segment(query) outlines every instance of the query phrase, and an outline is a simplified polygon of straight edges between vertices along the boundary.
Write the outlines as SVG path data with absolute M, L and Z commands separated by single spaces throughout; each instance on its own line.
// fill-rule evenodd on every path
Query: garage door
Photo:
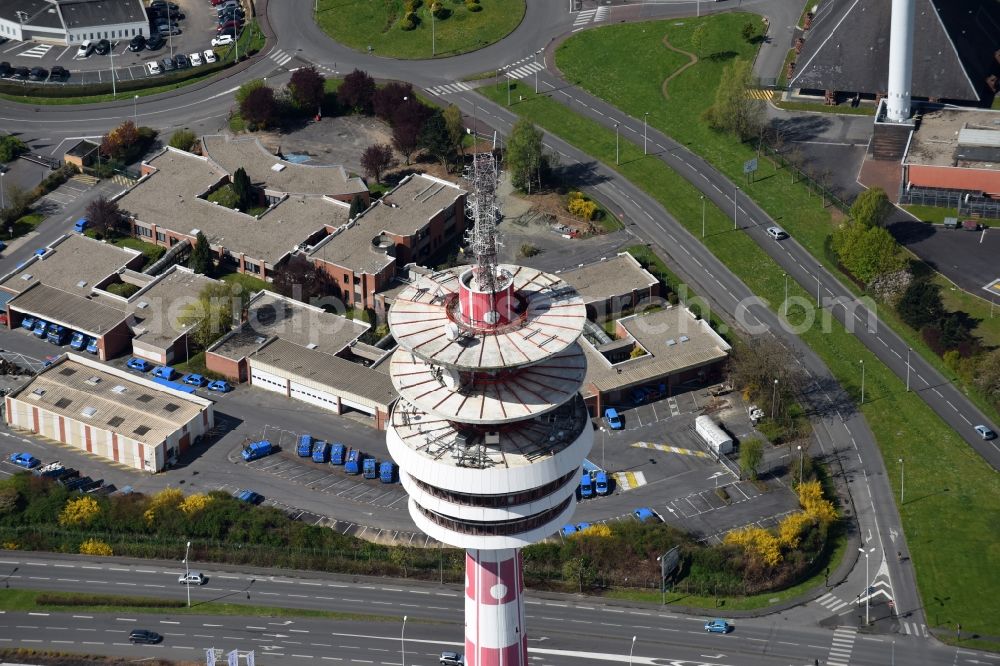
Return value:
M 338 411 L 338 400 L 335 394 L 317 389 L 294 382 L 290 383 L 290 393 L 291 397 L 322 408 L 334 411 Z
M 375 408 L 359 404 L 346 399 L 342 399 L 342 403 L 343 407 L 347 408 L 351 408 L 358 411 L 372 416 L 376 416 L 376 412 Z
M 253 386 L 286 395 L 287 380 L 285 378 L 251 367 L 251 382 Z

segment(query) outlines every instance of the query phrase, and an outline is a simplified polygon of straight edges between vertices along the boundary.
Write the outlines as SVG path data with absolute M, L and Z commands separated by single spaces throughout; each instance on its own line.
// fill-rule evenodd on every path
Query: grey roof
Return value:
M 237 361 L 251 355 L 270 339 L 276 337 L 303 347 L 314 345 L 316 350 L 331 355 L 339 352 L 368 330 L 369 324 L 353 321 L 337 314 L 325 312 L 320 308 L 290 299 L 271 291 L 265 290 L 255 295 L 249 304 L 247 320 L 241 327 L 223 339 L 211 349 L 212 353 Z
M 797 71 L 788 85 L 792 88 L 826 89 L 852 92 L 887 93 L 891 11 L 891 0 L 827 0 L 819 8 L 813 25 L 806 35 L 802 52 L 797 58 Z M 952 40 L 932 0 L 915 0 L 913 75 L 911 91 L 912 96 L 958 100 L 979 100 L 979 93 L 969 77 Z M 964 27 L 951 26 L 952 33 L 965 38 Z
M 69 293 L 37 282 L 33 287 L 22 293 L 10 301 L 9 306 L 23 312 L 96 336 L 107 332 L 131 316 L 127 312 L 76 294 Z
M 976 130 L 980 136 L 996 137 L 994 141 L 1000 145 L 1000 112 L 982 109 L 944 108 L 923 113 L 918 130 L 912 133 L 905 160 L 907 164 L 942 166 L 958 166 L 992 170 L 1000 170 L 1000 150 L 995 146 L 976 146 L 966 145 L 961 142 L 961 133 L 971 129 Z
M 146 24 L 148 20 L 141 0 L 59 0 L 59 6 L 66 29 L 93 27 L 104 27 L 121 24 L 134 23 Z
M 12 396 L 28 404 L 35 404 L 49 412 L 120 434 L 130 439 L 156 445 L 160 443 L 211 405 L 209 400 L 165 389 L 151 381 L 74 354 L 67 354 L 42 372 Z M 87 408 L 95 410 L 89 417 L 81 413 Z
M 207 286 L 221 282 L 196 273 L 189 269 L 175 265 L 128 299 L 127 307 L 137 321 L 134 326 L 135 338 L 148 344 L 163 347 L 169 346 L 185 331 L 184 327 L 176 319 L 184 311 L 184 304 L 197 302 L 198 294 Z
M 373 244 L 373 240 L 381 234 L 381 230 L 364 216 L 360 216 L 349 224 L 338 229 L 319 243 L 309 251 L 309 257 L 337 265 L 360 274 L 365 273 L 376 275 L 390 265 L 395 259 L 383 248 Z
M 244 168 L 252 183 L 270 190 L 291 194 L 307 194 L 337 196 L 366 193 L 368 188 L 360 177 L 350 177 L 342 166 L 322 166 L 298 164 L 286 161 L 267 151 L 257 138 L 237 139 L 221 135 L 207 135 L 202 137 L 203 153 L 223 169 L 232 174 L 240 167 Z
M 251 258 L 274 265 L 299 244 L 327 228 L 335 228 L 347 222 L 349 205 L 323 196 L 293 196 L 286 198 L 257 218 L 210 202 L 201 197 L 216 184 L 229 175 L 207 158 L 168 148 L 146 162 L 157 170 L 141 180 L 118 200 L 119 206 L 141 222 L 189 236 L 196 230 L 202 231 L 214 247 L 224 247 L 234 254 L 242 253 Z
M 121 248 L 77 234 L 71 234 L 53 243 L 43 257 L 33 256 L 17 269 L 0 279 L 0 286 L 10 291 L 21 292 L 37 281 L 73 294 L 88 295 L 94 286 L 122 268 L 142 254 L 136 250 Z
M 278 338 L 269 343 L 250 357 L 251 364 L 264 364 L 281 370 L 285 373 L 312 382 L 321 387 L 329 387 L 340 393 L 348 393 L 386 409 L 398 396 L 388 375 L 335 356 L 301 346 Z
M 430 219 L 440 211 L 448 207 L 466 193 L 454 184 L 425 174 L 413 174 L 403 179 L 400 184 L 368 208 L 359 218 L 365 220 L 370 226 L 391 234 L 402 236 L 412 235 L 428 223 Z
M 689 369 L 699 367 L 727 358 L 730 347 L 704 320 L 697 320 L 684 307 L 674 306 L 657 311 L 628 317 L 618 320 L 635 340 L 646 350 L 648 354 L 613 365 L 587 341 L 580 342 L 587 355 L 587 371 L 585 385 L 591 384 L 603 392 L 613 391 L 662 378 Z
M 46 25 L 37 21 L 48 21 L 48 19 L 43 15 L 48 13 L 47 9 L 54 9 L 54 5 L 47 0 L 0 0 L 0 19 L 5 19 L 15 23 L 19 21 L 17 12 L 24 12 L 28 17 L 28 23 L 34 25 Z M 58 22 L 58 16 L 56 13 L 56 18 Z
M 630 253 L 620 253 L 616 256 L 562 272 L 560 277 L 583 297 L 585 304 L 632 292 L 633 289 L 643 289 L 658 284 L 657 279 L 647 272 Z

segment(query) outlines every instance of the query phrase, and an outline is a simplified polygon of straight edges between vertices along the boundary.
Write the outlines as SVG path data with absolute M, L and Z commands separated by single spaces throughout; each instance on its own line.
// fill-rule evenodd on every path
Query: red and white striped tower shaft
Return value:
M 520 548 L 548 537 L 572 517 L 582 462 L 593 444 L 593 427 L 579 390 L 586 374 L 586 359 L 577 341 L 587 317 L 582 299 L 556 275 L 497 262 L 497 171 L 492 153 L 476 155 L 467 177 L 471 182 L 467 213 L 474 225 L 467 238 L 476 265 L 438 272 L 417 281 L 402 292 L 388 314 L 388 324 L 399 346 L 390 362 L 390 375 L 400 395 L 387 426 L 388 449 L 400 468 L 400 479 L 410 496 L 408 510 L 419 528 L 440 542 L 466 549 L 466 663 L 470 666 L 527 666 L 527 633 L 525 625 L 523 569 Z

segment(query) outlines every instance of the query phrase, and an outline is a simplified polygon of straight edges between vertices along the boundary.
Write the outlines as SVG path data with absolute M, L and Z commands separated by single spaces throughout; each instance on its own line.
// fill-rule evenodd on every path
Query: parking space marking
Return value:
M 664 444 L 656 444 L 645 442 L 636 442 L 630 446 L 637 448 L 655 449 L 656 450 L 684 455 L 699 457 L 708 459 L 710 456 L 706 452 L 687 449 Z
M 627 491 L 641 486 L 646 485 L 647 481 L 643 472 L 615 472 L 612 475 L 618 488 L 623 491 Z

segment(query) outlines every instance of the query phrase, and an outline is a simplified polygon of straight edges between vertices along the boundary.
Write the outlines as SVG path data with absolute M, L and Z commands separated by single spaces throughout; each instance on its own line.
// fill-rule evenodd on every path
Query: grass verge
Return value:
M 316 21 L 320 28 L 336 41 L 359 51 L 369 50 L 378 56 L 399 59 L 428 59 L 434 57 L 447 57 L 481 49 L 502 39 L 518 27 L 526 11 L 526 0 L 483 0 L 477 4 L 482 11 L 470 11 L 466 5 L 452 2 L 442 3 L 448 16 L 432 20 L 429 0 L 416 9 L 416 26 L 410 30 L 404 30 L 401 26 L 404 20 L 404 0 L 387 0 L 376 2 L 369 0 L 319 0 Z
M 1000 614 L 1000 577 L 968 575 L 969 571 L 991 571 L 1000 567 L 1000 549 L 996 549 L 995 525 L 1000 523 L 1000 478 L 916 394 L 906 392 L 904 384 L 825 310 L 815 311 L 814 296 L 791 282 L 788 294 L 814 324 L 797 331 L 824 362 L 843 387 L 856 397 L 860 397 L 860 360 L 866 368 L 865 404 L 860 406 L 879 444 L 885 461 L 905 460 L 908 500 L 900 509 L 930 626 L 947 628 L 961 622 L 964 632 L 993 633 L 992 619 Z M 623 140 L 619 167 L 615 164 L 615 133 L 553 100 L 525 89 L 517 91 L 525 99 L 510 108 L 612 167 L 657 200 L 696 237 L 701 235 L 701 195 L 693 186 L 654 157 L 643 157 L 641 147 Z M 704 244 L 775 311 L 783 296 L 782 269 L 748 236 L 732 229 L 732 217 L 715 207 L 708 208 Z M 822 243 L 831 228 L 829 214 L 801 188 L 790 188 L 773 184 L 764 198 L 772 207 L 781 190 L 788 190 L 789 205 L 798 205 L 794 219 L 790 211 L 784 221 L 806 245 Z M 622 39 L 635 54 L 626 67 L 642 68 L 636 61 L 645 52 L 637 37 L 615 33 L 612 43 Z M 729 165 L 734 159 L 716 137 L 703 148 Z M 621 92 L 613 98 L 624 104 L 636 77 L 622 75 L 617 82 Z M 479 90 L 499 104 L 506 104 L 506 92 L 487 87 Z M 892 487 L 899 488 L 900 465 L 888 464 L 887 470 Z M 695 71 L 704 90 L 714 89 L 714 80 Z M 603 62 L 616 59 L 613 51 L 593 55 Z M 779 178 L 765 168 L 758 181 Z M 689 122 L 691 110 L 668 123 Z M 633 24 L 610 29 L 637 28 L 646 24 Z
M 0 606 L 6 610 L 32 612 L 41 611 L 70 612 L 87 611 L 108 613 L 126 611 L 133 613 L 153 614 L 245 616 L 286 617 L 309 617 L 351 621 L 398 622 L 398 617 L 355 613 L 274 607 L 213 602 L 193 604 L 191 608 L 169 604 L 149 606 L 150 598 L 84 594 L 78 593 L 61 593 L 57 595 L 45 591 L 5 589 L 0 591 Z M 47 597 L 57 603 L 45 603 Z

